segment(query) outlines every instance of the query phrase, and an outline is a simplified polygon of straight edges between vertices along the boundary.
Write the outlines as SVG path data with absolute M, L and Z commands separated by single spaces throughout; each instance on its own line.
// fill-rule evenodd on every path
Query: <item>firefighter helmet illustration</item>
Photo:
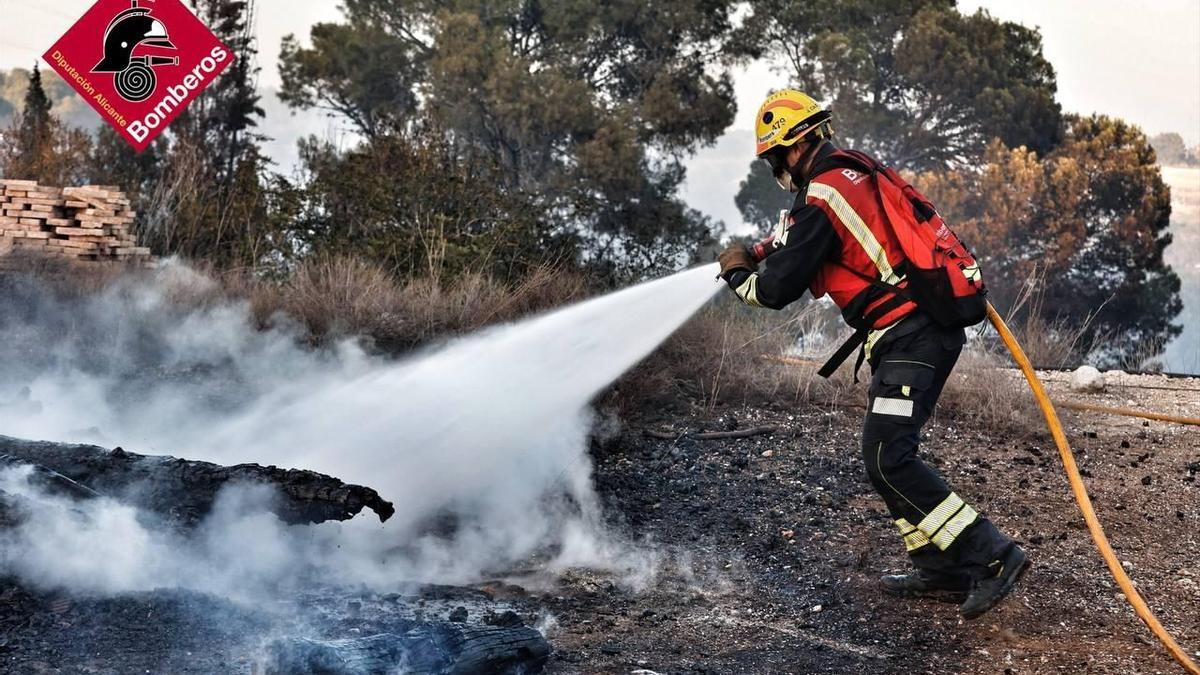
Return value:
M 139 54 L 135 55 L 135 49 L 142 47 L 152 47 L 176 50 L 175 45 L 170 41 L 165 25 L 150 14 L 150 8 L 139 5 L 139 0 L 131 0 L 132 6 L 116 15 L 110 22 L 105 33 L 103 59 L 92 69 L 93 73 L 114 72 L 114 82 L 117 93 L 130 102 L 144 101 L 153 94 L 158 83 L 153 68 L 166 65 L 179 65 L 178 57 Z

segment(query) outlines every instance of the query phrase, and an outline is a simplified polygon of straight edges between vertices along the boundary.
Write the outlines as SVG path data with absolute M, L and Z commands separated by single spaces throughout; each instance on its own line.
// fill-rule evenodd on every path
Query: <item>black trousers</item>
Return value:
M 949 487 L 942 477 L 918 456 L 921 426 L 928 420 L 965 343 L 964 329 L 945 329 L 921 317 L 912 317 L 883 335 L 872 351 L 869 361 L 873 374 L 869 390 L 868 408 L 862 434 L 862 452 L 870 482 L 886 503 L 914 565 L 929 573 L 983 579 L 996 573 L 991 564 L 1003 557 L 1014 543 Z

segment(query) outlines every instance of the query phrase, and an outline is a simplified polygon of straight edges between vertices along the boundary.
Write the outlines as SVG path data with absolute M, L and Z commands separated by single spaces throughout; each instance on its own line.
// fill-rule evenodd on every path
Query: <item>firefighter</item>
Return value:
M 810 97 L 792 89 L 771 95 L 758 111 L 756 156 L 768 162 L 780 187 L 796 194 L 794 206 L 776 233 L 775 249 L 763 271 L 748 248 L 737 242 L 720 253 L 721 276 L 737 296 L 748 305 L 778 309 L 800 298 L 807 288 L 815 299 L 829 294 L 849 324 L 859 330 L 861 345 L 851 342 L 849 353 L 859 349 L 859 364 L 866 359 L 872 371 L 861 448 L 869 480 L 886 503 L 914 568 L 909 574 L 882 576 L 882 590 L 901 597 L 930 597 L 959 603 L 962 616 L 975 619 L 1004 599 L 1029 565 L 1025 552 L 948 486 L 944 479 L 918 456 L 919 433 L 930 415 L 965 342 L 964 328 L 944 328 L 908 299 L 887 289 L 903 279 L 904 255 L 882 209 L 866 155 L 841 150 L 832 143 L 831 114 Z M 848 350 L 838 350 L 843 361 Z

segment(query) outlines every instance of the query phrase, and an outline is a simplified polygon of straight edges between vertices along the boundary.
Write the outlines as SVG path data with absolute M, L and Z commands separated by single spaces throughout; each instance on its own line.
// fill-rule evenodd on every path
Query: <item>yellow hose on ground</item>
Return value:
M 1115 555 L 1097 518 L 1055 410 L 1026 355 L 996 310 L 988 303 L 988 317 L 1025 376 L 1042 411 L 1060 454 L 1070 485 L 1096 546 L 1114 578 L 1135 611 L 1174 658 L 1185 670 L 1193 675 L 1200 675 L 1200 668 L 1176 642 L 1156 618 L 1136 589 Z
M 1200 425 L 1200 418 L 1195 418 L 1170 415 L 1160 413 L 1141 411 L 1123 408 L 1118 408 L 1082 403 L 1058 401 L 1058 405 L 1070 409 L 1081 411 L 1098 412 L 1126 416 L 1190 425 Z
M 1059 400 L 1055 405 L 1065 408 L 1080 411 L 1095 412 L 1189 425 L 1200 426 L 1200 418 L 1171 415 L 1156 412 L 1104 406 Z M 760 358 L 771 361 L 789 365 L 814 365 L 820 363 L 815 360 L 765 354 Z M 1187 391 L 1181 388 L 1169 388 L 1173 390 Z

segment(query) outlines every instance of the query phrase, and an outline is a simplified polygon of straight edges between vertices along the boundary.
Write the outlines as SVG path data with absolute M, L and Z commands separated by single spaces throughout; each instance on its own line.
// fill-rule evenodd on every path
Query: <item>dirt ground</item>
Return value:
M 963 622 L 953 604 L 885 597 L 876 587 L 879 574 L 907 569 L 902 547 L 881 502 L 868 485 L 857 452 L 861 407 L 779 406 L 753 409 L 671 410 L 625 422 L 620 433 L 593 447 L 597 489 L 615 526 L 636 542 L 656 577 L 569 571 L 551 581 L 538 574 L 461 589 L 427 588 L 402 595 L 349 590 L 282 599 L 277 606 L 246 606 L 191 592 L 164 590 L 105 598 L 71 598 L 30 592 L 0 578 L 0 673 L 259 673 L 264 635 L 312 634 L 325 640 L 396 631 L 425 618 L 441 620 L 464 605 L 475 622 L 509 612 L 544 631 L 554 648 L 546 673 L 857 673 L 962 673 L 1181 673 L 1120 596 L 1088 535 L 1041 419 L 1014 419 L 1007 429 L 980 429 L 963 413 L 940 412 L 927 426 L 922 452 L 962 495 L 1027 548 L 1034 566 L 1006 603 L 974 622 Z M 1188 652 L 1200 652 L 1200 428 L 1062 410 L 1063 420 L 1102 522 L 1119 556 L 1158 616 Z M 1106 394 L 1071 394 L 1065 373 L 1044 373 L 1054 398 L 1196 416 L 1200 410 L 1200 380 L 1136 375 L 1113 376 Z M 684 433 L 775 425 L 779 432 L 742 439 L 695 440 Z
M 873 494 L 857 458 L 858 408 L 796 410 L 781 407 L 666 416 L 639 420 L 596 453 L 597 484 L 610 509 L 621 517 L 628 532 L 649 542 L 671 562 L 652 590 L 636 593 L 616 579 L 586 574 L 566 575 L 557 589 L 528 598 L 531 605 L 550 610 L 558 622 L 550 637 L 556 648 L 548 673 L 1049 673 L 1181 673 L 1124 600 L 1091 542 L 1042 419 L 1015 420 L 1012 430 L 985 432 L 944 412 L 927 425 L 923 453 L 957 490 L 1027 549 L 1034 565 L 1007 602 L 975 622 L 962 621 L 955 605 L 882 596 L 876 586 L 878 574 L 906 569 L 903 549 L 880 500 Z M 1060 413 L 1101 520 L 1117 553 L 1156 614 L 1186 649 L 1200 657 L 1200 484 L 1200 428 L 1064 410 Z M 1055 398 L 1193 416 L 1200 412 L 1200 380 L 1133 375 L 1113 377 L 1105 394 L 1071 394 L 1066 373 L 1044 374 Z M 647 436 L 645 430 L 683 432 L 774 424 L 780 433 L 737 440 L 660 439 Z M 1019 377 L 1000 370 L 996 377 Z

